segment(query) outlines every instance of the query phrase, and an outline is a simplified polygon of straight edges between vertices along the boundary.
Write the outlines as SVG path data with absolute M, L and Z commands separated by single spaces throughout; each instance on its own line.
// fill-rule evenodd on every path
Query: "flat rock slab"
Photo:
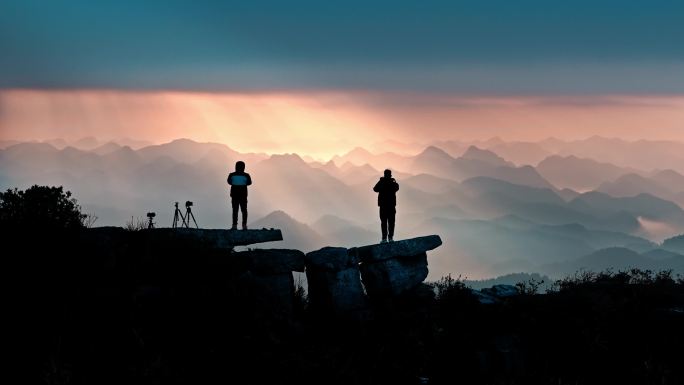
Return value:
M 291 273 L 292 271 L 303 272 L 305 266 L 304 262 L 305 256 L 302 251 L 291 249 L 257 249 L 253 250 L 232 253 L 235 257 L 243 260 L 247 269 L 257 274 L 272 274 Z
M 428 251 L 439 247 L 442 243 L 441 238 L 437 235 L 429 235 L 420 237 L 390 242 L 382 244 L 377 244 L 364 246 L 350 249 L 350 253 L 356 253 L 359 259 L 363 263 L 371 263 L 399 257 L 409 257 L 423 254 Z
M 216 248 L 231 248 L 235 246 L 241 246 L 273 241 L 279 241 L 284 240 L 280 229 L 243 230 L 205 229 L 167 228 L 157 228 L 159 229 L 143 230 L 148 231 L 152 234 L 161 236 L 176 237 L 182 239 L 195 240 L 207 243 Z

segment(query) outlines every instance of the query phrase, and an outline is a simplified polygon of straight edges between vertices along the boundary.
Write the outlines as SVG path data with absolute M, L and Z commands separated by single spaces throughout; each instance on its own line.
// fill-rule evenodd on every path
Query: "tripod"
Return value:
M 185 218 L 178 206 L 178 202 L 175 202 L 175 208 L 173 220 L 172 228 L 178 228 L 179 218 L 181 222 L 181 227 L 185 226 Z
M 196 221 L 194 215 L 191 210 L 191 205 L 186 204 L 186 211 L 185 215 L 184 224 L 186 228 L 190 228 L 190 219 L 192 218 L 196 228 L 198 228 L 197 222 Z

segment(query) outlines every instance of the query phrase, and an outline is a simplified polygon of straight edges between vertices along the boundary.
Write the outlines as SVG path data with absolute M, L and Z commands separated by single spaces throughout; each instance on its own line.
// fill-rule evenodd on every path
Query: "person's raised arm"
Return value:
M 252 184 L 252 180 L 250 174 L 247 173 L 246 176 L 246 185 L 248 186 Z
M 395 181 L 397 180 L 393 180 L 394 190 L 396 193 L 399 189 L 399 184 Z
M 373 191 L 378 192 L 380 192 L 380 187 L 382 182 L 382 178 L 381 180 L 377 182 L 375 186 L 373 187 Z
M 234 174 L 230 173 L 227 178 L 227 183 L 230 185 L 232 185 L 232 175 Z

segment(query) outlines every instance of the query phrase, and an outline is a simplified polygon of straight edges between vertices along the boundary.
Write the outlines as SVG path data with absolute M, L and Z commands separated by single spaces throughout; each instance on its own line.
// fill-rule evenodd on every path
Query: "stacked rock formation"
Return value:
M 312 307 L 336 313 L 341 313 L 364 308 L 367 301 L 367 296 L 374 300 L 381 300 L 388 297 L 399 295 L 416 287 L 424 281 L 428 273 L 427 252 L 443 244 L 438 235 L 432 235 L 382 244 L 377 244 L 348 249 L 327 247 L 307 254 L 305 259 L 310 301 Z M 365 287 L 365 294 L 361 287 Z
M 426 236 L 382 244 L 372 245 L 352 249 L 361 263 L 361 276 L 368 295 L 372 298 L 379 298 L 398 295 L 416 287 L 424 281 L 428 274 L 427 251 L 434 249 L 442 244 L 440 237 L 436 235 Z

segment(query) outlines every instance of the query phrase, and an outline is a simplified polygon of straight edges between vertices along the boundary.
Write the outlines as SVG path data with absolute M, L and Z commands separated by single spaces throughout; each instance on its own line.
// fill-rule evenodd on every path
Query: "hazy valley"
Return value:
M 372 187 L 384 168 L 391 168 L 399 183 L 396 239 L 432 233 L 440 234 L 445 244 L 429 258 L 431 280 L 450 273 L 477 279 L 522 272 L 537 273 L 558 277 L 583 269 L 625 268 L 670 269 L 684 273 L 684 249 L 678 247 L 676 240 L 662 241 L 684 232 L 684 144 L 672 142 L 627 141 L 596 137 L 571 142 L 549 139 L 538 142 L 507 142 L 497 139 L 478 142 L 436 142 L 423 146 L 392 143 L 369 145 L 374 151 L 358 148 L 324 162 L 295 154 L 273 155 L 238 152 L 223 144 L 194 142 L 185 138 L 159 145 L 129 140 L 117 143 L 87 138 L 71 144 L 59 139 L 44 143 L 0 143 L 0 188 L 25 188 L 33 184 L 62 185 L 75 194 L 85 211 L 98 216 L 95 226 L 120 225 L 154 210 L 158 227 L 171 226 L 174 202 L 194 201 L 193 210 L 201 228 L 228 228 L 230 209 L 226 177 L 237 160 L 244 160 L 255 184 L 249 190 L 249 223 L 252 228 L 275 227 L 283 229 L 285 241 L 277 245 L 311 251 L 327 245 L 355 246 L 379 241 L 376 199 Z

